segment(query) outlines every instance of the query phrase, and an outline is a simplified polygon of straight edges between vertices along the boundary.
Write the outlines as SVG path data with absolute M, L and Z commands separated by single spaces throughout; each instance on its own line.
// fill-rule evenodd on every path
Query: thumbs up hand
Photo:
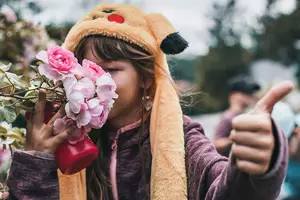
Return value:
M 242 171 L 252 175 L 262 175 L 266 173 L 270 167 L 271 160 L 273 152 L 275 145 L 275 140 L 272 128 L 271 113 L 274 105 L 289 93 L 293 89 L 294 85 L 290 81 L 286 81 L 278 84 L 272 87 L 264 97 L 257 103 L 253 112 L 247 114 L 243 114 L 238 116 L 233 119 L 232 124 L 233 129 L 231 132 L 230 138 L 233 142 L 232 149 L 232 154 L 236 159 L 236 164 L 238 168 Z

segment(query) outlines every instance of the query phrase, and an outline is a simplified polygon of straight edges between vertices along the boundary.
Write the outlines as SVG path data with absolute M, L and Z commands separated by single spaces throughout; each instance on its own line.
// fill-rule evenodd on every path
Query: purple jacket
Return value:
M 233 156 L 228 159 L 219 155 L 210 141 L 204 136 L 204 132 L 201 125 L 184 116 L 184 126 L 186 153 L 186 165 L 188 181 L 188 200 L 275 200 L 279 193 L 281 184 L 284 178 L 287 166 L 287 146 L 285 138 L 280 132 L 274 129 L 274 135 L 276 139 L 276 146 L 273 155 L 273 160 L 269 172 L 262 176 L 251 176 L 242 172 L 237 168 Z M 139 128 L 135 127 L 129 130 L 125 129 L 116 133 L 108 133 L 111 139 L 108 141 L 114 148 L 108 150 L 109 154 L 106 156 L 112 156 L 113 149 L 117 149 L 116 153 L 117 159 L 115 164 L 116 174 L 116 180 L 111 180 L 116 182 L 116 191 L 120 200 L 149 199 L 149 195 L 150 187 L 151 160 L 149 130 L 149 123 L 145 123 L 145 131 L 142 135 L 142 148 L 144 152 L 145 163 L 146 181 L 141 180 L 140 158 L 138 150 L 138 136 L 137 132 Z M 30 199 L 34 200 L 47 199 L 59 199 L 58 178 L 56 171 L 56 165 L 54 160 L 32 155 L 22 152 L 16 152 L 14 155 L 9 177 L 8 184 L 10 191 L 10 199 Z

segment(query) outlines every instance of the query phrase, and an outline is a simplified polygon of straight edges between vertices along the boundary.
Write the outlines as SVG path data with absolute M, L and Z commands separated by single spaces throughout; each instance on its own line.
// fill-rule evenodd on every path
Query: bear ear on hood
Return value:
M 149 27 L 156 38 L 157 42 L 159 45 L 161 50 L 166 54 L 172 54 L 170 55 L 178 54 L 184 51 L 188 46 L 188 42 L 183 38 L 180 35 L 175 29 L 172 25 L 163 15 L 159 14 L 149 14 L 145 16 L 145 17 L 148 23 Z

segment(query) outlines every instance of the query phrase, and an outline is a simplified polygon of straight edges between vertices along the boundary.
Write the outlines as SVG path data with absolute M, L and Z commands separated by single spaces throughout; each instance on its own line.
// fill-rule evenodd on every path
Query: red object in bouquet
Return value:
M 59 168 L 63 174 L 73 174 L 78 172 L 90 165 L 96 158 L 98 154 L 98 149 L 96 146 L 88 136 L 86 136 L 81 140 L 76 143 L 77 144 L 72 144 L 67 140 L 58 146 L 55 153 L 55 157 Z M 50 120 L 55 114 L 55 112 L 53 112 L 53 106 L 54 105 L 49 102 L 47 102 L 45 108 L 45 112 L 44 123 L 48 123 Z M 29 119 L 31 114 L 27 112 L 25 116 L 28 121 Z

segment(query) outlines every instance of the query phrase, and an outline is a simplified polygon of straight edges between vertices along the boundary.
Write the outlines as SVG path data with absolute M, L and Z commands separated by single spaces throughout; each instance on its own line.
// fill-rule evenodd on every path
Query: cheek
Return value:
M 123 72 L 119 72 L 114 74 L 113 73 L 112 77 L 116 83 L 117 87 L 117 89 L 116 91 L 119 96 L 119 97 L 116 102 L 116 103 L 129 104 L 135 101 L 138 97 L 140 88 L 138 79 L 137 75 L 130 74 Z

